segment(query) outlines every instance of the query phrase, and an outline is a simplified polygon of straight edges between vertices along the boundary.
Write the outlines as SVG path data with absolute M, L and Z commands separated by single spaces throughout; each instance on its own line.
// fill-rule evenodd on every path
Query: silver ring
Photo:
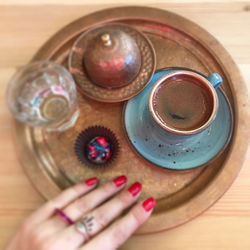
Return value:
M 90 218 L 86 216 L 87 217 L 83 217 L 82 219 L 75 223 L 75 226 L 78 232 L 80 232 L 84 237 L 87 242 L 89 240 L 90 236 L 89 232 L 93 231 L 92 230 L 93 223 L 92 222 L 94 218 L 92 217 L 90 217 Z

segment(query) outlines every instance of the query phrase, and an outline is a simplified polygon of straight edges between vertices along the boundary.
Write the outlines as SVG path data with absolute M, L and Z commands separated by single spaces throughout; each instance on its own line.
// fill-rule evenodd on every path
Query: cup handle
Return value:
M 220 85 L 222 82 L 223 81 L 221 76 L 217 73 L 213 73 L 211 74 L 207 77 L 208 81 L 212 84 L 215 89 L 217 89 Z

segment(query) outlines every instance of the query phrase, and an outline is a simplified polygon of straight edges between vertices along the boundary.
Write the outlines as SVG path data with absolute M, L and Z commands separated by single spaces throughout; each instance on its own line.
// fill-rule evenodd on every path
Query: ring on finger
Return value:
M 69 216 L 60 209 L 55 209 L 55 212 L 66 222 L 70 225 L 74 224 L 73 223 L 73 222 Z
M 81 233 L 84 237 L 85 240 L 88 241 L 90 237 L 90 234 L 92 230 L 92 228 L 94 224 L 94 217 L 92 216 L 89 217 L 87 216 L 84 217 L 79 220 L 79 221 L 75 223 L 76 230 Z

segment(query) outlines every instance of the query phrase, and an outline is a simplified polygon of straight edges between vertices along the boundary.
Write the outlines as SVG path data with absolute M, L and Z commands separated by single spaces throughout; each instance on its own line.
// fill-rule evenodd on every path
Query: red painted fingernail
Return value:
M 144 207 L 145 211 L 149 212 L 150 211 L 154 208 L 155 204 L 156 203 L 154 198 L 150 197 L 152 198 L 149 198 L 143 202 L 142 206 Z
M 95 177 L 85 180 L 85 184 L 88 186 L 92 186 L 97 184 L 98 180 L 98 178 Z
M 132 195 L 132 196 L 136 196 L 140 191 L 142 187 L 141 183 L 137 182 L 133 184 L 133 186 L 132 184 L 128 190 Z
M 123 176 L 116 177 L 113 181 L 117 187 L 119 187 L 127 182 L 127 177 L 123 175 Z

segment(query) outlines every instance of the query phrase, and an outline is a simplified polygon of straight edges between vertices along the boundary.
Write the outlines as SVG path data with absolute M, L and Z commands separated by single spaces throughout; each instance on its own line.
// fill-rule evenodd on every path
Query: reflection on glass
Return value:
M 77 96 L 75 83 L 70 73 L 62 66 L 50 61 L 39 61 L 30 64 L 20 69 L 12 78 L 9 83 L 7 91 L 7 103 L 10 110 L 12 112 L 16 119 L 31 126 L 40 126 L 52 131 L 63 131 L 74 125 L 79 115 L 79 111 L 77 103 Z

